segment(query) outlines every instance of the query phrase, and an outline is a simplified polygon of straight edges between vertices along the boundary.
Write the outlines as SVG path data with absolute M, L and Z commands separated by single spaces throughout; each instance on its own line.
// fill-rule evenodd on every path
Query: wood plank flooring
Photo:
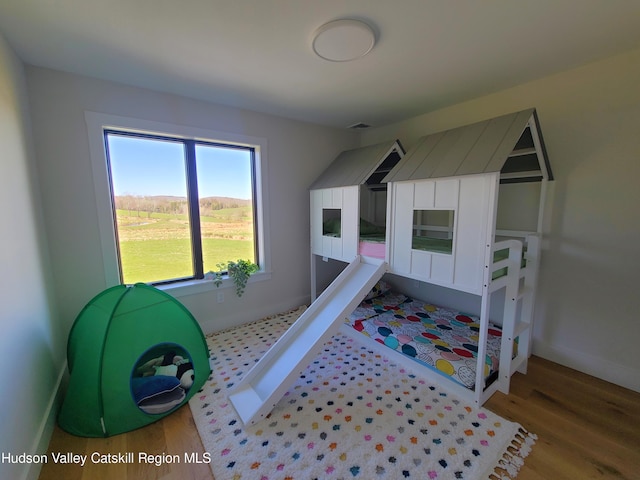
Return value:
M 497 393 L 488 401 L 485 407 L 510 420 L 518 422 L 539 437 L 517 480 L 610 479 L 640 479 L 640 394 L 619 387 L 537 357 L 531 357 L 528 375 L 515 374 L 512 381 L 511 394 L 507 396 Z M 145 428 L 106 439 L 89 439 L 72 436 L 56 427 L 49 448 L 49 456 L 54 452 L 70 452 L 89 455 L 93 453 L 146 452 L 153 454 L 178 454 L 183 462 L 158 466 L 151 464 L 142 464 L 137 461 L 131 464 L 94 464 L 88 461 L 85 466 L 48 463 L 42 469 L 39 480 L 97 480 L 104 479 L 137 480 L 214 480 L 208 464 L 188 464 L 184 462 L 184 453 L 199 453 L 201 458 L 204 451 L 187 405 L 173 414 Z
M 527 375 L 516 374 L 512 381 L 510 395 L 496 394 L 486 403 L 485 407 L 537 434 L 539 438 L 519 475 L 518 480 L 561 479 L 640 479 L 640 394 L 603 381 L 537 357 L 531 357 Z
M 42 480 L 214 480 L 209 464 L 185 463 L 184 454 L 198 453 L 201 459 L 204 452 L 203 446 L 193 420 L 189 406 L 185 405 L 172 414 L 157 422 L 137 430 L 107 438 L 83 438 L 70 435 L 56 426 L 49 447 L 49 459 L 53 452 L 72 452 L 78 454 L 91 456 L 94 451 L 102 455 L 133 452 L 136 460 L 132 463 L 93 463 L 88 459 L 84 466 L 57 464 L 51 462 L 44 464 L 39 477 Z M 159 466 L 138 461 L 138 452 L 145 452 L 154 455 L 179 455 L 181 462 Z

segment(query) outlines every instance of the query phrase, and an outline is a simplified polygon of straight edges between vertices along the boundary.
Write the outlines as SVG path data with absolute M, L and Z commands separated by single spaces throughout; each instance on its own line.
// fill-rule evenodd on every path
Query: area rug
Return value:
M 205 449 L 211 454 L 211 466 L 215 480 L 406 479 L 514 479 L 536 438 L 517 424 L 506 420 L 485 409 L 470 406 L 441 387 L 422 378 L 417 367 L 415 372 L 396 364 L 364 343 L 342 334 L 333 337 L 265 419 L 253 426 L 244 426 L 227 396 L 229 391 L 296 319 L 305 310 L 301 309 L 207 336 L 213 374 L 200 393 L 191 399 L 190 406 Z

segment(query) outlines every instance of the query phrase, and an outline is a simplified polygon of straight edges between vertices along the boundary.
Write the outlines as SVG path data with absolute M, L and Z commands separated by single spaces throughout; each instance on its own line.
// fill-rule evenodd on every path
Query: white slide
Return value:
M 245 425 L 255 424 L 268 415 L 290 386 L 303 372 L 308 365 L 319 353 L 324 345 L 338 329 L 345 319 L 359 304 L 387 270 L 387 264 L 383 262 L 374 264 L 362 261 L 360 257 L 356 257 L 284 334 L 246 374 L 231 392 L 229 398 Z

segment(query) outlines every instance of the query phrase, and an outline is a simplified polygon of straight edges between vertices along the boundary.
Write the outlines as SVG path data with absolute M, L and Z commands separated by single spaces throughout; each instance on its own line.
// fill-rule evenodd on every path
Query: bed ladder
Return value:
M 507 274 L 491 282 L 489 294 L 504 287 L 504 306 L 502 310 L 502 334 L 499 364 L 499 377 L 496 382 L 495 388 L 506 394 L 509 393 L 511 375 L 517 370 L 526 373 L 527 362 L 529 355 L 531 334 L 535 276 L 527 275 L 536 270 L 534 264 L 531 269 L 521 268 L 523 255 L 523 243 L 518 240 L 505 240 L 494 245 L 494 250 L 509 248 L 509 254 L 507 258 L 494 264 L 492 269 L 496 270 L 507 267 Z M 518 339 L 518 351 L 514 358 L 514 342 Z M 481 342 L 486 342 L 486 334 L 483 329 L 481 333 Z M 530 245 L 532 252 L 537 252 L 537 246 Z M 530 260 L 525 256 L 528 267 Z M 488 325 L 488 320 L 481 324 Z M 488 312 L 488 298 L 486 311 Z

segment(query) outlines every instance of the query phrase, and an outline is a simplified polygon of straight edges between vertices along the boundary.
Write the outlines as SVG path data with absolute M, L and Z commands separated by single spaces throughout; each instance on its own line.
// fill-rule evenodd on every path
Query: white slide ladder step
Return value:
M 362 262 L 360 257 L 356 257 L 284 334 L 246 374 L 229 394 L 229 399 L 245 425 L 257 423 L 269 413 L 286 392 L 289 387 L 300 375 L 344 321 L 344 318 L 352 312 L 387 270 L 388 264 Z

